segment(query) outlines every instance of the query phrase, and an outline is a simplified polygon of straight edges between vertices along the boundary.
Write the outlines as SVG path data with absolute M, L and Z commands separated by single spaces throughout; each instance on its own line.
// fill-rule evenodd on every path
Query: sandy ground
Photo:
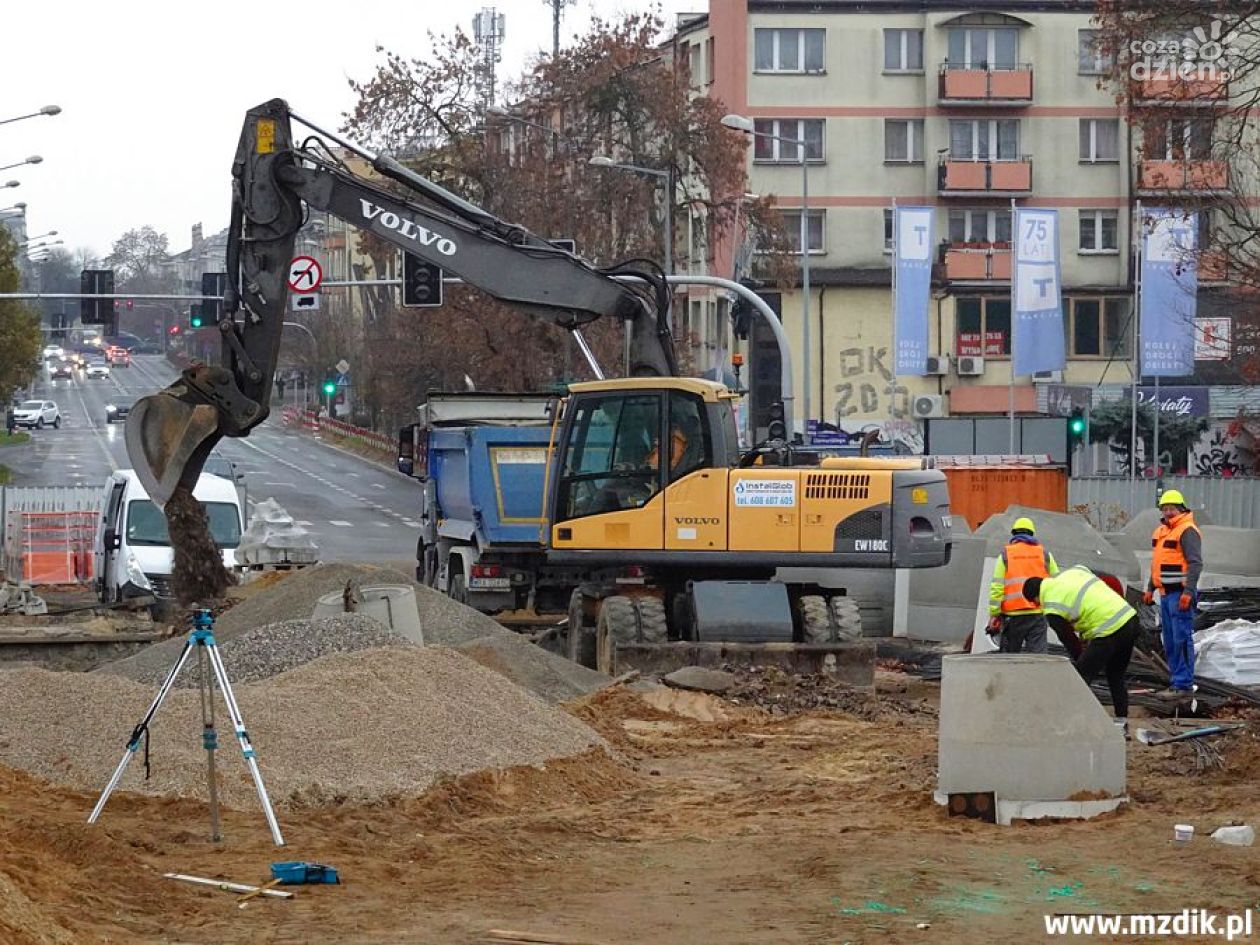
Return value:
M 1196 775 L 1192 749 L 1131 746 L 1129 807 L 1098 821 L 1000 827 L 946 817 L 930 800 L 935 761 L 935 685 L 881 673 L 882 700 L 864 715 L 807 714 L 775 719 L 744 709 L 700 707 L 717 721 L 695 721 L 648 705 L 626 690 L 612 690 L 573 708 L 618 747 L 617 759 L 600 754 L 539 769 L 475 775 L 441 785 L 422 797 L 381 804 L 282 812 L 289 847 L 273 848 L 259 810 L 231 811 L 225 818 L 225 844 L 209 844 L 204 804 L 117 794 L 95 828 L 83 823 L 95 797 L 51 788 L 21 774 L 0 768 L 0 942 L 15 945 L 106 942 L 221 943 L 465 943 L 486 941 L 491 929 L 513 929 L 576 945 L 626 943 L 1042 942 L 1043 914 L 1060 912 L 1236 911 L 1257 903 L 1260 871 L 1255 849 L 1221 846 L 1205 836 L 1230 821 L 1260 823 L 1260 742 L 1256 727 L 1222 741 L 1225 769 Z M 255 901 L 240 910 L 231 894 L 179 885 L 160 876 L 169 870 L 257 883 L 280 859 L 308 859 L 336 865 L 346 881 L 340 886 L 298 888 L 291 901 Z M 1201 836 L 1186 848 L 1171 844 L 1172 824 L 1194 822 Z

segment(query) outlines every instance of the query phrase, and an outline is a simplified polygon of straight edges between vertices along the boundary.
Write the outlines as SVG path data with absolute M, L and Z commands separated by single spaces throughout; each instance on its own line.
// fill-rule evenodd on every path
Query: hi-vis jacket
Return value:
M 1059 573 L 1059 568 L 1051 553 L 1038 542 L 1012 541 L 1005 548 L 997 563 L 990 586 L 989 616 L 1042 613 L 1042 607 L 1024 598 L 1022 594 L 1023 583 L 1029 578 L 1053 576 Z
M 1162 521 L 1153 533 L 1152 542 L 1153 551 L 1150 588 L 1163 590 L 1167 587 L 1194 592 L 1202 567 L 1202 551 L 1201 534 L 1190 511 L 1179 515 L 1171 526 Z
M 1041 605 L 1047 617 L 1057 616 L 1066 620 L 1084 641 L 1112 635 L 1137 614 L 1135 610 L 1120 596 L 1084 566 L 1074 566 L 1053 577 L 1043 579 L 1041 586 Z

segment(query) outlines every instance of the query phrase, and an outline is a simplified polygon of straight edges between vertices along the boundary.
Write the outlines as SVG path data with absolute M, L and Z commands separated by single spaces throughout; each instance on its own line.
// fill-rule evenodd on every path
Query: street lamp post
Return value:
M 751 118 L 735 114 L 727 114 L 720 120 L 724 126 L 753 137 L 759 137 L 796 146 L 802 170 L 802 193 L 800 231 L 800 245 L 802 256 L 802 312 L 803 316 L 802 335 L 803 358 L 802 363 L 802 405 L 804 421 L 807 425 L 812 416 L 811 406 L 812 368 L 811 335 L 810 267 L 808 233 L 808 173 L 807 146 L 805 141 L 757 131 Z
M 0 120 L 0 125 L 14 122 L 43 115 L 52 116 L 59 114 L 61 111 L 61 107 L 54 105 L 48 105 L 43 107 L 36 112 L 7 119 Z
M 36 236 L 29 237 L 25 240 L 21 241 L 18 245 L 23 245 L 35 242 L 35 241 L 58 235 L 58 231 L 53 230 L 43 234 Z
M 22 161 L 5 166 L 0 167 L 0 171 L 8 170 L 16 167 L 20 167 L 26 165 L 36 165 L 43 162 L 43 158 L 39 155 L 32 155 Z
M 613 161 L 609 156 L 596 154 L 590 158 L 589 163 L 594 166 L 626 170 L 653 177 L 661 181 L 665 192 L 663 220 L 663 244 L 664 270 L 667 275 L 674 274 L 673 249 L 673 205 L 675 186 L 672 166 L 664 170 L 657 169 Z

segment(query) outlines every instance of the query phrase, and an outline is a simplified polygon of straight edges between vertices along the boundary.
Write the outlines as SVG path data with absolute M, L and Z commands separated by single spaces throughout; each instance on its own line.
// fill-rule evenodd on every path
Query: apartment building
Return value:
M 1184 191 L 1206 192 L 1229 185 L 1203 140 L 1215 93 L 1201 89 L 1185 101 L 1182 114 L 1148 125 L 1144 142 L 1105 81 L 1113 66 L 1100 51 L 1090 3 L 1067 0 L 932 0 L 712 0 L 710 14 L 681 19 L 676 41 L 703 84 L 731 112 L 753 118 L 756 131 L 807 142 L 810 352 L 801 351 L 803 301 L 798 290 L 769 294 L 793 342 L 799 416 L 805 357 L 810 358 L 810 398 L 814 418 L 847 426 L 944 414 L 1004 413 L 1008 408 L 1011 330 L 1011 216 L 1015 205 L 1059 210 L 1067 364 L 1065 371 L 1015 379 L 1016 409 L 1027 414 L 1046 409 L 1044 385 L 1130 384 L 1133 335 L 1133 259 L 1129 250 L 1134 200 L 1174 202 Z M 923 378 L 892 375 L 891 216 L 894 205 L 934 207 L 937 251 L 930 319 L 934 374 Z M 759 137 L 749 141 L 750 190 L 774 196 L 798 245 L 803 170 L 796 146 Z M 754 415 L 777 395 L 777 369 L 768 339 L 755 332 L 750 344 Z M 719 275 L 730 271 L 732 247 L 718 245 L 711 265 Z M 1160 94 L 1149 82 L 1138 96 Z

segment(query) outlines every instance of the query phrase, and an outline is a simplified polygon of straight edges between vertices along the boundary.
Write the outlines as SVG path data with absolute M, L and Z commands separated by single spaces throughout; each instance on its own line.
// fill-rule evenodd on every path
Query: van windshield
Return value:
M 126 539 L 128 544 L 136 546 L 169 546 L 170 542 L 165 515 L 150 499 L 130 501 L 127 508 Z M 241 537 L 239 517 L 235 504 L 222 502 L 202 502 L 208 516 L 211 534 L 217 546 L 222 549 L 234 549 L 239 545 Z

